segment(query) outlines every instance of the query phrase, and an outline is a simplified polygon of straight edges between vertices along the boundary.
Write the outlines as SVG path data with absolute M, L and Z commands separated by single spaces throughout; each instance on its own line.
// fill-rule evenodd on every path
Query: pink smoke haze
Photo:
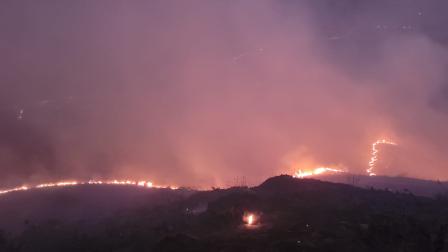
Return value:
M 356 8 L 344 1 L 331 7 L 330 1 L 150 1 L 5 1 L 0 3 L 1 56 L 0 65 L 0 183 L 4 186 L 55 180 L 94 180 L 114 178 L 147 179 L 158 183 L 203 187 L 232 185 L 237 177 L 245 177 L 250 185 L 258 183 L 272 175 L 293 174 L 295 170 L 316 167 L 333 167 L 364 174 L 371 157 L 371 144 L 378 139 L 391 139 L 397 146 L 380 146 L 376 174 L 448 180 L 448 110 L 447 59 L 448 33 L 440 28 L 448 19 L 438 11 L 448 4 L 425 6 L 424 1 L 397 1 L 409 7 L 364 2 Z

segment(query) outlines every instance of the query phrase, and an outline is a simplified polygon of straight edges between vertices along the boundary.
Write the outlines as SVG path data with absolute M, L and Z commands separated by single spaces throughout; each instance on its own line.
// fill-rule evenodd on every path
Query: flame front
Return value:
M 155 185 L 149 181 L 144 181 L 122 180 L 109 180 L 105 181 L 99 180 L 90 180 L 88 181 L 63 181 L 47 183 L 40 184 L 33 186 L 22 186 L 4 190 L 0 190 L 0 194 L 4 194 L 12 192 L 20 191 L 24 191 L 32 189 L 48 188 L 61 187 L 73 186 L 82 185 L 131 185 L 148 188 L 168 188 L 174 190 L 179 188 L 175 186 L 165 186 Z
M 370 161 L 369 161 L 367 170 L 366 171 L 369 176 L 373 176 L 377 175 L 373 172 L 376 164 L 378 160 L 378 154 L 379 152 L 378 145 L 384 144 L 389 145 L 398 145 L 394 142 L 383 139 L 379 139 L 372 144 L 371 155 Z M 339 173 L 346 172 L 346 171 L 339 169 L 332 168 L 326 167 L 318 167 L 311 170 L 302 170 L 300 169 L 294 173 L 293 177 L 297 178 L 301 178 L 314 176 L 319 175 L 326 173 Z
M 299 169 L 293 176 L 293 177 L 300 178 L 308 177 L 316 175 L 318 175 L 326 173 L 338 173 L 345 172 L 344 170 L 332 168 L 324 167 L 318 167 L 312 170 L 304 171 L 303 171 Z
M 374 176 L 376 175 L 373 171 L 378 160 L 378 154 L 379 150 L 378 149 L 378 145 L 382 144 L 393 145 L 397 145 L 396 143 L 383 139 L 379 139 L 381 140 L 378 140 L 372 144 L 371 158 L 368 164 L 368 167 L 366 171 L 369 176 Z
M 0 190 L 0 195 L 12 192 L 20 191 L 24 191 L 32 189 L 50 188 L 57 187 L 62 187 L 82 185 L 132 185 L 140 187 L 149 188 L 162 188 L 177 189 L 177 186 L 164 186 L 156 185 L 149 181 L 141 180 L 137 181 L 131 180 L 108 180 L 104 181 L 100 180 L 90 180 L 88 181 L 63 181 L 47 183 L 40 184 L 32 186 L 25 185 L 18 187 L 2 190 Z M 377 161 L 378 161 L 378 151 L 379 153 L 378 145 L 384 144 L 391 145 L 397 145 L 396 143 L 383 139 L 375 141 L 372 145 L 371 154 L 371 158 L 368 164 L 368 167 L 366 171 L 369 176 L 373 176 L 377 175 L 373 172 Z M 340 169 L 325 167 L 318 167 L 311 170 L 307 170 L 303 171 L 299 169 L 292 177 L 301 178 L 324 174 L 325 173 L 341 173 L 346 171 Z M 249 215 L 247 221 L 249 225 L 254 222 L 254 215 Z

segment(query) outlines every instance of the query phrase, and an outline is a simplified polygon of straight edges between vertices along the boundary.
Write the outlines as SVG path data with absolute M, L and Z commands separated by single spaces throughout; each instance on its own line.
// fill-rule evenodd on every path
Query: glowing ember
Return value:
M 258 215 L 257 215 L 253 213 L 245 213 L 243 217 L 243 222 L 245 223 L 246 227 L 250 227 L 250 228 L 258 226 L 257 223 L 259 218 Z
M 293 177 L 300 178 L 308 177 L 322 174 L 327 173 L 337 173 L 346 172 L 344 171 L 339 169 L 324 167 L 318 167 L 314 169 L 307 171 L 298 170 L 293 176 Z
M 368 164 L 368 169 L 365 171 L 367 172 L 369 176 L 374 176 L 376 175 L 373 171 L 378 160 L 378 154 L 379 150 L 378 149 L 378 145 L 382 144 L 393 145 L 398 145 L 395 143 L 384 139 L 380 139 L 373 143 L 372 146 L 371 158 Z
M 250 225 L 252 225 L 254 221 L 254 217 L 252 214 L 248 216 L 247 224 Z
M 121 180 L 109 180 L 105 181 L 97 180 L 90 180 L 88 181 L 63 181 L 48 183 L 39 184 L 34 186 L 22 186 L 14 188 L 4 190 L 0 190 L 0 194 L 4 194 L 17 191 L 24 191 L 32 189 L 48 188 L 59 187 L 63 187 L 81 185 L 130 185 L 148 188 L 168 188 L 173 190 L 178 189 L 178 187 L 172 186 L 165 186 L 155 185 L 149 181 L 143 181 Z

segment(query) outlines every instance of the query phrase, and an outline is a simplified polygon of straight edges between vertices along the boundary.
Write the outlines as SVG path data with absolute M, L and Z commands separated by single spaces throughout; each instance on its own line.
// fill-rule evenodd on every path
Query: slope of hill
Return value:
M 338 183 L 343 183 L 365 188 L 387 189 L 388 190 L 416 194 L 416 195 L 432 197 L 442 194 L 448 194 L 448 182 L 435 181 L 404 177 L 375 176 L 371 176 L 355 174 L 333 174 L 329 175 L 321 175 L 314 177 L 320 180 Z
M 67 191 L 37 191 L 11 194 L 6 198 L 0 198 L 0 205 L 9 202 L 11 211 L 25 199 L 36 198 L 34 202 L 26 204 L 27 211 L 39 206 L 41 214 L 47 211 L 52 215 L 28 221 L 23 231 L 15 233 L 3 232 L 0 236 L 0 251 L 448 251 L 448 200 L 415 196 L 409 193 L 399 193 L 382 190 L 368 189 L 310 179 L 295 179 L 289 176 L 277 176 L 269 179 L 255 188 L 234 188 L 195 192 L 181 190 L 175 191 L 155 189 L 143 192 L 128 188 L 126 192 L 117 193 L 115 188 L 73 188 Z M 84 220 L 82 214 L 75 219 L 58 218 L 56 208 L 51 211 L 42 209 L 55 207 L 54 201 L 50 205 L 41 199 L 50 198 L 58 202 L 54 195 L 62 194 L 76 199 L 69 208 L 85 205 L 84 198 L 86 192 L 92 195 L 102 195 L 102 200 L 117 202 L 106 207 L 115 209 L 107 214 L 99 214 L 105 209 L 90 212 Z M 252 213 L 255 221 L 252 225 L 245 224 L 242 217 Z M 90 203 L 89 208 L 98 208 L 98 204 Z M 88 202 L 97 196 L 86 196 Z M 10 215 L 20 219 L 22 215 Z M 127 204 L 126 208 L 121 207 L 123 202 Z M 24 209 L 14 209 L 19 212 Z

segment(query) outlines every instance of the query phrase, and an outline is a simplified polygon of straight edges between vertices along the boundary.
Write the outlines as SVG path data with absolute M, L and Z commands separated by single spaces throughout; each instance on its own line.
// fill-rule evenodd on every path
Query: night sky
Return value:
M 407 0 L 303 0 L 252 1 L 186 0 L 119 1 L 111 0 L 1 0 L 0 9 L 0 184 L 4 186 L 64 179 L 146 178 L 163 183 L 201 187 L 230 185 L 239 177 L 245 177 L 249 183 L 257 183 L 270 176 L 318 166 L 339 167 L 354 173 L 364 173 L 370 157 L 371 143 L 384 137 L 399 145 L 382 147 L 377 174 L 448 180 L 448 16 L 447 1 Z

